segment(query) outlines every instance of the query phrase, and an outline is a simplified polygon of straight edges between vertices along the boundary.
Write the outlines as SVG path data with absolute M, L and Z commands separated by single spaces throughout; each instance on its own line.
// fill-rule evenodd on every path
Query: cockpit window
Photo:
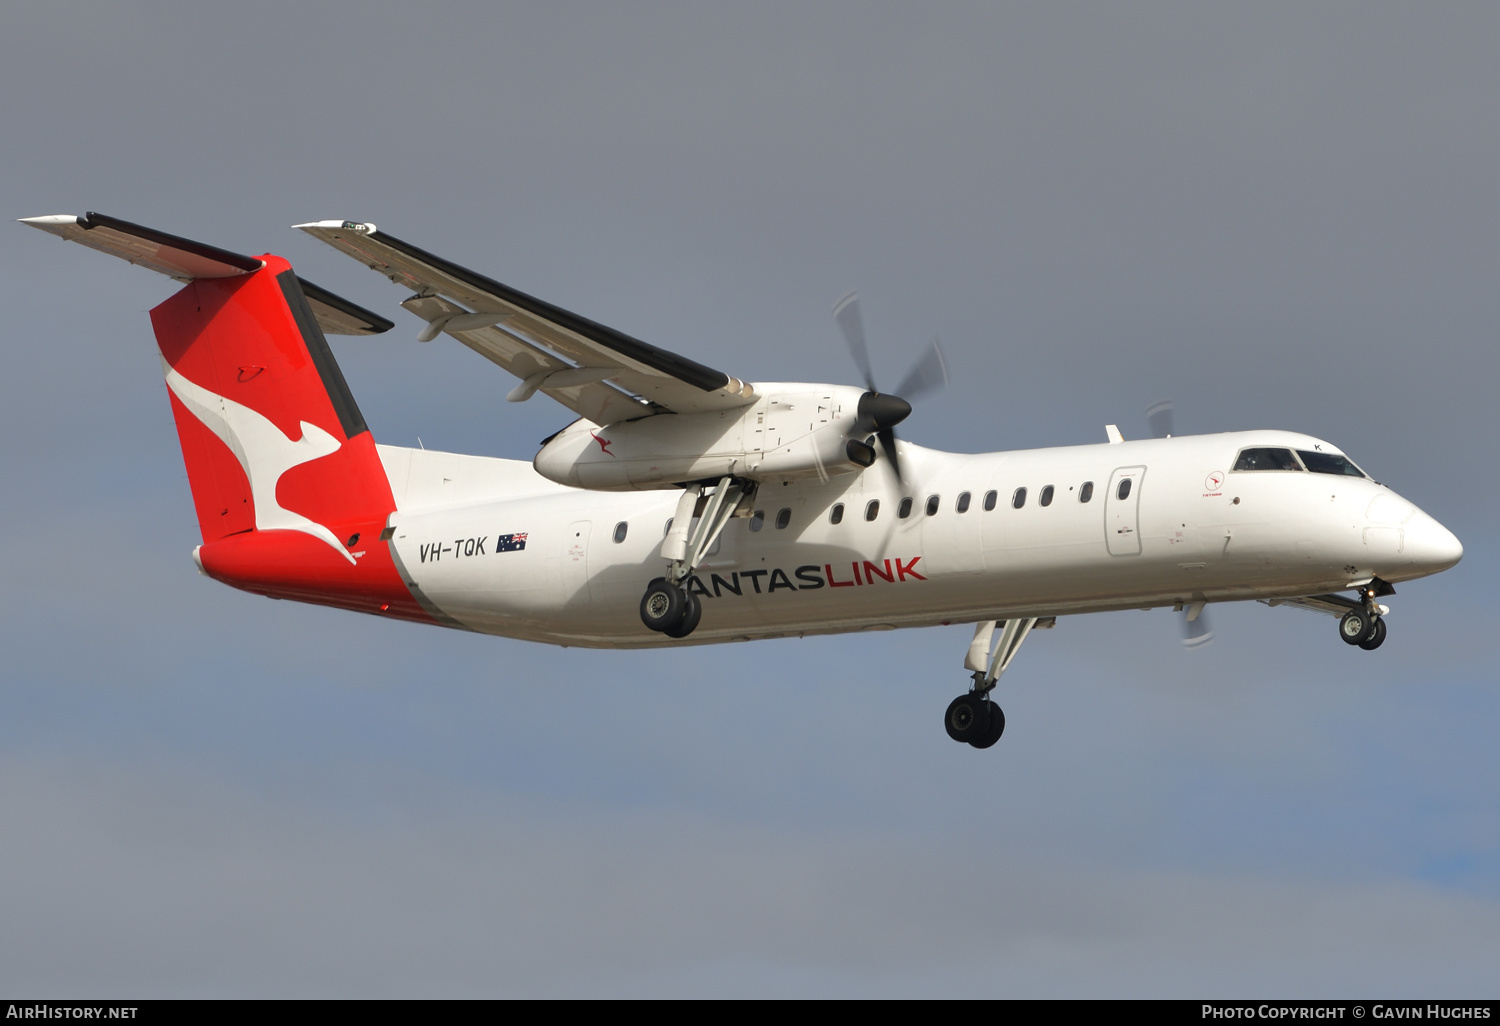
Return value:
M 1343 455 L 1313 451 L 1297 450 L 1298 454 L 1309 471 L 1316 473 L 1350 476 L 1363 478 L 1367 476 Z
M 1233 468 L 1236 471 L 1259 471 L 1266 470 L 1289 471 L 1300 471 L 1303 469 L 1290 449 L 1264 447 L 1266 448 L 1247 448 L 1241 452 Z

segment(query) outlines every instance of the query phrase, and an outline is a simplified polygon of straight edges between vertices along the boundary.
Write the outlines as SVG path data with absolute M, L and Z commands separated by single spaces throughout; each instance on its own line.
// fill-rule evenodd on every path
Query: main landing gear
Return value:
M 1394 589 L 1387 583 L 1376 578 L 1360 589 L 1360 604 L 1352 608 L 1341 617 L 1339 624 L 1339 635 L 1345 643 L 1369 651 L 1379 648 L 1386 638 L 1387 629 L 1382 615 L 1388 610 L 1374 601 L 1378 597 L 1394 593 Z
M 976 748 L 983 749 L 993 746 L 1003 734 L 1005 723 L 1004 712 L 990 697 L 990 688 L 982 691 L 972 691 L 953 700 L 945 714 L 945 727 L 950 738 L 961 743 L 967 743 Z
M 693 632 L 701 621 L 702 609 L 699 597 L 686 589 L 685 582 L 700 564 L 732 518 L 748 514 L 754 495 L 754 483 L 725 476 L 705 495 L 703 484 L 693 484 L 684 489 L 660 553 L 668 562 L 666 576 L 651 580 L 640 603 L 640 616 L 646 627 L 672 638 L 684 638 Z
M 701 618 L 702 611 L 701 602 L 698 596 L 686 591 L 679 584 L 670 583 L 664 578 L 656 578 L 649 585 L 641 601 L 640 610 L 643 623 L 649 628 L 673 638 L 684 638 L 696 628 Z
M 1032 629 L 1038 625 L 1038 617 L 1000 621 L 986 621 L 978 623 L 965 662 L 965 667 L 973 671 L 971 691 L 954 699 L 945 711 L 944 726 L 951 739 L 981 749 L 989 748 L 999 740 L 1005 730 L 1005 719 L 1002 709 L 992 700 L 992 692 L 1000 676 L 1010 664 L 1019 648 Z M 996 627 L 1002 625 L 1000 640 L 991 655 L 991 645 Z M 1051 626 L 1054 621 L 1049 619 L 1042 626 Z

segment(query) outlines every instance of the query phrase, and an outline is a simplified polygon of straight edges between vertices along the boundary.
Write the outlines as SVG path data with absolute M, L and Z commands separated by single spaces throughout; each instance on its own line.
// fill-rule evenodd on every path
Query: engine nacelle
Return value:
M 683 415 L 663 414 L 601 426 L 579 419 L 546 442 L 533 460 L 535 469 L 546 478 L 565 485 L 600 490 L 642 490 L 675 488 L 685 482 L 718 478 L 728 475 L 762 480 L 825 477 L 853 472 L 873 462 L 873 452 L 859 440 L 849 446 L 862 389 L 844 386 L 754 383 L 759 401 L 736 410 Z

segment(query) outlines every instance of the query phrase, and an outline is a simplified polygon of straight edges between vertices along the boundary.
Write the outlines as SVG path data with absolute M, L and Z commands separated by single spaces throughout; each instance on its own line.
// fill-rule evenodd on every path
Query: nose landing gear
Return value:
M 1383 617 L 1378 614 L 1372 615 L 1360 608 L 1344 614 L 1339 623 L 1340 638 L 1350 645 L 1356 645 L 1362 649 L 1369 651 L 1379 648 L 1385 639 L 1387 630 Z
M 1376 578 L 1360 589 L 1360 602 L 1343 615 L 1339 624 L 1340 636 L 1345 643 L 1369 651 L 1379 648 L 1385 639 L 1387 630 L 1383 617 L 1385 609 L 1374 600 L 1378 597 L 1394 593 L 1394 589 L 1387 583 Z
M 1359 647 L 1368 651 L 1379 648 L 1386 638 L 1387 629 L 1383 617 L 1377 617 L 1374 622 L 1373 628 L 1370 636 L 1364 639 L 1359 643 Z

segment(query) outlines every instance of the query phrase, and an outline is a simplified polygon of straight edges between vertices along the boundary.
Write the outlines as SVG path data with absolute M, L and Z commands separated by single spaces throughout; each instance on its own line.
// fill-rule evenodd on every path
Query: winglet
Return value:
M 1119 428 L 1115 425 L 1108 423 L 1105 427 L 1107 437 L 1110 444 L 1122 444 L 1124 440 Z

